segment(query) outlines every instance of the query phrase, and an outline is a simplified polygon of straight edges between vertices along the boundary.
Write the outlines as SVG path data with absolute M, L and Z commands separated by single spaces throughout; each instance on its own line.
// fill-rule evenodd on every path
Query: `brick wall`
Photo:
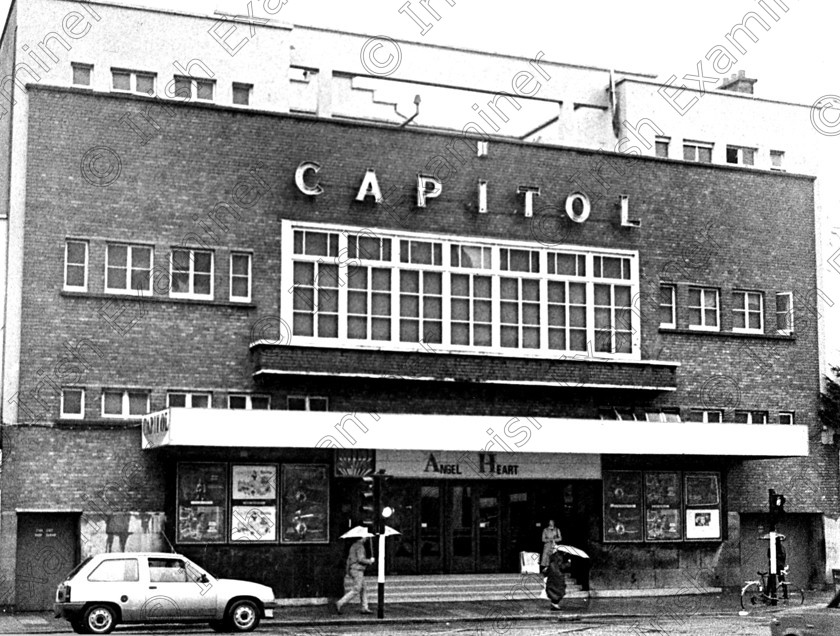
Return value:
M 677 391 L 656 396 L 651 403 L 661 406 L 723 408 L 729 418 L 735 408 L 769 409 L 773 423 L 779 410 L 791 410 L 811 430 L 810 458 L 756 463 L 732 472 L 730 499 L 735 505 L 751 510 L 763 506 L 768 480 L 779 474 L 799 474 L 803 466 L 813 478 L 806 488 L 797 478 L 790 483 L 789 507 L 806 513 L 838 509 L 836 450 L 819 444 L 816 410 L 819 378 L 814 294 L 815 265 L 812 179 L 800 176 L 494 141 L 486 158 L 476 158 L 458 137 L 382 127 L 253 113 L 196 105 L 169 105 L 121 96 L 35 89 L 31 91 L 21 386 L 22 399 L 38 403 L 31 420 L 52 423 L 58 414 L 58 386 L 73 381 L 88 388 L 87 417 L 96 418 L 102 386 L 152 388 L 152 409 L 163 408 L 166 389 L 207 389 L 222 397 L 225 391 L 255 389 L 248 343 L 253 323 L 276 313 L 291 297 L 279 288 L 281 218 L 453 234 L 639 250 L 642 349 L 644 359 L 678 360 Z M 215 303 L 173 302 L 159 291 L 152 300 L 102 296 L 106 241 L 127 240 L 155 245 L 155 266 L 165 272 L 170 248 L 185 241 L 195 246 L 209 245 L 216 251 Z M 775 325 L 775 292 L 795 291 L 796 338 L 758 337 L 687 332 L 687 286 L 708 285 L 720 289 L 722 330 L 730 330 L 732 289 L 764 291 L 767 332 Z M 61 294 L 63 244 L 68 235 L 90 239 L 89 295 Z M 253 305 L 236 306 L 226 302 L 229 250 L 253 249 Z M 112 183 L 92 185 L 80 173 L 90 149 L 104 146 L 119 174 Z M 678 284 L 678 331 L 660 330 L 656 307 L 660 280 Z M 413 206 L 417 172 L 431 165 L 443 182 L 443 194 L 422 211 Z M 322 196 L 306 197 L 294 187 L 294 169 L 304 159 L 321 162 Z M 592 214 L 585 223 L 572 223 L 562 213 L 566 195 L 583 187 L 592 199 Z M 366 168 L 375 168 L 387 205 L 353 201 Z M 147 108 L 159 127 L 145 143 L 119 120 L 129 113 L 139 122 Z M 543 188 L 532 219 L 523 218 L 519 184 L 535 184 Z M 88 341 L 87 364 L 71 369 L 59 366 L 64 351 Z M 618 194 L 629 195 L 631 215 L 643 222 L 638 230 L 619 226 Z M 489 214 L 477 214 L 476 180 L 489 179 Z M 229 205 L 214 224 L 207 216 L 220 202 Z M 616 397 L 606 390 L 592 401 L 613 402 Z M 557 395 L 547 388 L 538 400 Z

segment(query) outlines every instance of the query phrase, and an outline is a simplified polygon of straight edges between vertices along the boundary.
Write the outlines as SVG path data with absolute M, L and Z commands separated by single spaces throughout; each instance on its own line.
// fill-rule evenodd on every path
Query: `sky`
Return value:
M 782 0 L 709 0 L 705 2 L 653 0 L 578 0 L 574 2 L 541 0 L 429 0 L 430 6 L 441 17 L 435 20 L 420 4 L 420 0 L 287 0 L 278 13 L 279 0 L 117 0 L 121 3 L 163 8 L 177 8 L 208 14 L 218 11 L 266 17 L 288 23 L 322 27 L 472 49 L 532 57 L 537 50 L 544 50 L 546 58 L 556 61 L 653 74 L 663 79 L 696 72 L 696 64 L 717 44 L 726 44 L 725 35 L 751 11 L 767 16 L 766 6 L 779 16 L 767 32 L 757 27 L 758 42 L 745 42 L 746 51 L 733 67 L 758 80 L 754 91 L 761 97 L 811 104 L 821 96 L 840 93 L 836 45 L 836 26 L 840 20 L 840 3 L 826 1 Z M 415 14 L 424 16 L 431 26 L 425 34 L 406 12 L 398 12 L 408 1 Z M 0 9 L 7 13 L 10 0 L 0 0 Z

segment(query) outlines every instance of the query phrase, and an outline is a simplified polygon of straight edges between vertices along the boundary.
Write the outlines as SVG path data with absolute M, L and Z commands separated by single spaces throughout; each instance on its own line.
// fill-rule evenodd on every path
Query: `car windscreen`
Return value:
M 70 580 L 74 578 L 78 573 L 92 558 L 92 556 L 89 556 L 80 563 L 67 575 L 66 580 Z

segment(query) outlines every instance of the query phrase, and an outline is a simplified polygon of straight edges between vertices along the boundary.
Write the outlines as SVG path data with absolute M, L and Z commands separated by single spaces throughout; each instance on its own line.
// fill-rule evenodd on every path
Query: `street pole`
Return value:
M 777 576 L 776 543 L 776 532 L 775 493 L 775 489 L 769 489 L 770 504 L 769 527 L 769 539 L 770 543 L 769 552 L 770 564 L 768 578 L 768 595 L 771 601 L 771 605 L 777 605 L 776 593 L 777 591 Z
M 384 528 L 380 526 L 380 530 L 378 538 L 378 591 L 377 614 L 378 619 L 384 619 L 384 603 L 385 583 L 384 579 L 385 575 L 385 539 Z

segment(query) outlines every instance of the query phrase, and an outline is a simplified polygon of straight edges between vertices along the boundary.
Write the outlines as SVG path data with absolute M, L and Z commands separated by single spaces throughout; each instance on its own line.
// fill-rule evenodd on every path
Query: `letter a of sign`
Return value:
M 373 195 L 376 203 L 380 203 L 383 199 L 376 175 L 374 170 L 368 169 L 364 177 L 356 197 L 355 201 L 364 201 L 368 195 Z
M 423 472 L 430 472 L 430 467 L 432 472 L 439 472 L 439 467 L 433 454 L 429 452 L 429 457 L 426 465 Z

